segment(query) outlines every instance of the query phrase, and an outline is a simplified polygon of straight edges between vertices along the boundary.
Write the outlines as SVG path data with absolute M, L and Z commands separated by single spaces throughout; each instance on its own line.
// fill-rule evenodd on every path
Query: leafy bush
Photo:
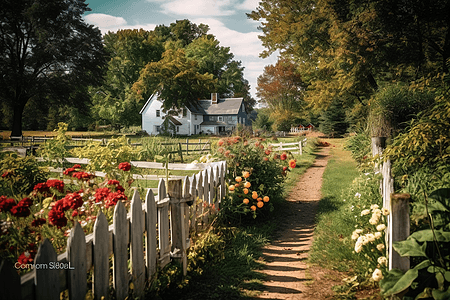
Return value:
M 348 138 L 346 141 L 345 149 L 350 150 L 353 158 L 358 164 L 360 167 L 364 167 L 364 164 L 370 160 L 371 154 L 371 139 L 366 131 L 361 131 L 356 133 Z
M 48 140 L 38 149 L 37 154 L 39 156 L 50 162 L 55 163 L 63 168 L 65 160 L 64 158 L 69 156 L 69 151 L 67 147 L 71 138 L 65 134 L 67 133 L 68 126 L 66 123 L 60 122 L 58 125 L 58 129 L 53 130 L 57 132 L 57 136 L 55 138 Z
M 0 170 L 2 170 L 2 174 L 0 178 L 0 195 L 4 195 L 10 197 L 16 197 L 20 198 L 32 191 L 33 187 L 39 182 L 42 182 L 48 175 L 48 171 L 44 168 L 39 167 L 38 163 L 34 157 L 29 156 L 25 157 L 21 157 L 14 153 L 3 156 L 5 157 L 0 161 Z
M 265 139 L 246 139 L 239 136 L 232 137 L 219 140 L 217 144 L 218 147 L 216 155 L 219 160 L 226 160 L 228 169 L 227 178 L 230 183 L 230 193 L 228 198 L 222 201 L 221 209 L 220 213 L 225 222 L 229 222 L 235 224 L 251 216 L 256 217 L 256 212 L 266 214 L 271 211 L 273 201 L 279 200 L 282 194 L 282 183 L 288 169 L 288 159 L 291 158 L 291 166 L 295 168 L 295 162 L 288 153 L 284 153 L 280 154 L 273 152 L 271 147 L 265 147 Z M 266 204 L 269 198 L 271 203 Z M 261 197 L 261 201 L 257 200 Z
M 132 147 L 126 137 L 120 137 L 108 140 L 107 144 L 104 146 L 99 142 L 91 141 L 85 147 L 71 149 L 73 153 L 80 158 L 86 158 L 91 159 L 86 169 L 91 172 L 100 171 L 107 173 L 108 178 L 113 179 L 120 175 L 118 167 L 120 163 L 130 161 L 138 157 L 139 149 Z
M 425 204 L 421 210 L 416 211 L 416 214 L 420 212 L 418 220 L 421 219 L 429 225 L 429 228 L 420 230 L 413 233 L 404 241 L 394 243 L 394 249 L 402 256 L 408 256 L 412 257 L 413 266 L 405 273 L 397 269 L 393 269 L 386 274 L 385 278 L 381 281 L 380 285 L 382 293 L 386 296 L 402 293 L 405 300 L 423 298 L 441 300 L 450 299 L 450 188 L 434 190 L 429 196 L 425 195 Z

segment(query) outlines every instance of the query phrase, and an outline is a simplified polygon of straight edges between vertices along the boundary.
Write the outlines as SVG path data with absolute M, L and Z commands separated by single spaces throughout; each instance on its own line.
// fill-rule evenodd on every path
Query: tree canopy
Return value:
M 5 0 L 0 2 L 0 86 L 0 97 L 3 107 L 3 114 L 13 114 L 12 123 L 12 136 L 22 136 L 22 116 L 26 105 L 39 102 L 41 106 L 45 106 L 50 108 L 65 105 L 76 106 L 81 109 L 85 109 L 90 100 L 87 91 L 88 86 L 99 84 L 103 77 L 103 68 L 105 60 L 104 51 L 100 31 L 91 25 L 86 24 L 82 18 L 83 13 L 89 10 L 88 6 L 82 1 L 49 0 L 44 2 L 31 0 Z

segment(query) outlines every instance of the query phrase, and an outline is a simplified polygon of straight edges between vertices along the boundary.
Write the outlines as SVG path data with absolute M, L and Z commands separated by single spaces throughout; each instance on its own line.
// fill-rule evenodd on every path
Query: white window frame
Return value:
M 218 121 L 223 122 L 223 116 L 218 116 Z
M 161 115 L 160 110 L 156 110 L 156 117 L 161 117 Z

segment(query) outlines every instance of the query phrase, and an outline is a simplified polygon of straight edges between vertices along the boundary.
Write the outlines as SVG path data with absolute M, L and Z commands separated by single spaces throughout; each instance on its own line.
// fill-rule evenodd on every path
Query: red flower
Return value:
M 128 162 L 123 162 L 119 164 L 118 168 L 124 171 L 129 171 L 131 168 L 131 164 Z
M 2 174 L 2 178 L 8 178 L 14 175 L 14 172 L 12 171 L 6 171 Z
M 46 184 L 49 188 L 53 188 L 58 190 L 58 191 L 62 193 L 64 190 L 64 182 L 60 180 L 54 179 L 51 179 L 47 180 Z
M 94 197 L 95 195 L 96 202 L 100 202 L 104 200 L 111 192 L 112 191 L 108 188 L 106 187 L 104 188 L 98 188 L 96 191 Z
M 25 207 L 29 207 L 33 204 L 33 200 L 27 197 L 25 198 L 24 198 L 20 201 L 19 202 L 17 205 Z
M 281 161 L 282 160 L 286 160 L 287 158 L 287 154 L 286 153 L 282 153 L 280 156 Z
M 268 157 L 264 157 L 263 160 L 265 161 L 269 161 L 269 158 Z
M 31 222 L 31 226 L 38 227 L 46 223 L 46 219 L 42 218 L 37 218 L 39 219 L 35 219 Z
M 73 172 L 72 177 L 74 177 L 80 180 L 85 180 L 87 181 L 93 178 L 95 178 L 95 175 L 91 174 L 81 171 L 79 172 L 74 173 Z
M 224 154 L 225 158 L 226 157 L 230 156 L 231 151 L 229 150 L 227 150 Z
M 34 190 L 35 190 L 41 193 L 48 192 L 49 190 L 49 188 L 46 183 L 38 183 L 38 185 L 37 183 L 33 189 Z
M 49 215 L 48 213 L 50 223 L 51 223 L 59 228 L 63 227 L 67 225 L 67 218 L 65 217 L 64 210 L 64 199 L 62 199 L 57 201 L 49 212 Z
M 27 252 L 24 252 L 19 256 L 18 261 L 20 265 L 28 264 L 33 262 L 34 258 L 34 256 L 32 256 L 30 252 L 26 251 Z
M 285 166 L 284 166 L 283 169 L 283 171 L 285 171 L 289 168 Z
M 127 198 L 125 194 L 122 193 L 124 192 L 119 191 L 118 192 L 110 193 L 106 198 L 105 203 L 105 207 L 108 208 L 112 206 L 115 206 L 119 200 L 127 200 Z
M 23 206 L 23 202 L 21 200 L 16 206 L 12 207 L 10 211 L 12 215 L 13 215 L 16 217 L 26 217 L 30 215 L 30 211 L 28 207 L 29 206 Z
M 121 183 L 117 180 L 109 180 L 107 183 L 107 185 L 111 185 L 115 186 L 115 190 L 117 191 L 121 191 L 123 192 L 126 190 L 119 184 Z
M 273 156 L 274 161 L 275 160 L 279 158 L 279 156 L 276 152 Z
M 83 205 L 83 201 L 81 196 L 77 193 L 71 193 L 73 194 L 68 194 L 62 199 L 63 201 L 63 205 L 64 209 L 74 209 L 74 210 L 82 206 Z
M 7 212 L 11 210 L 16 204 L 15 200 L 10 198 L 6 198 L 6 196 L 0 196 L 0 212 Z
M 78 215 L 79 214 L 77 210 L 74 210 L 72 214 L 72 217 L 74 217 Z
M 289 167 L 292 168 L 292 169 L 296 167 L 296 161 L 293 159 L 292 158 L 289 162 Z
M 265 149 L 265 154 L 268 155 L 272 154 L 271 153 L 271 151 L 267 149 L 266 151 Z
M 225 143 L 224 142 L 221 138 L 218 142 L 218 145 L 221 146 Z

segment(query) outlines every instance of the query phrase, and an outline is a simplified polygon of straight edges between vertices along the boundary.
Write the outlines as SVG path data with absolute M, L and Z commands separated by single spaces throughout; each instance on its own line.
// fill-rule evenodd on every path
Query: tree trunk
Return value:
M 24 105 L 20 104 L 16 104 L 13 108 L 13 121 L 12 128 L 11 137 L 18 137 L 22 136 L 22 118 L 24 109 Z

